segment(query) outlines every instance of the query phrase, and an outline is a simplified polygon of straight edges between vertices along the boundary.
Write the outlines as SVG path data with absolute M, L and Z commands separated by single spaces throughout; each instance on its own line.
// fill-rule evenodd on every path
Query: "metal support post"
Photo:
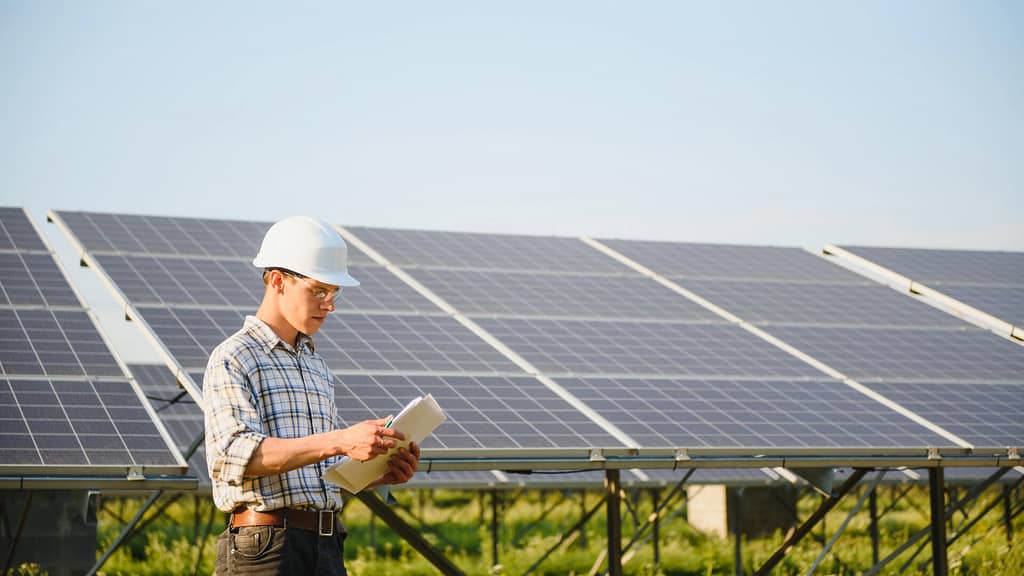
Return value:
M 621 527 L 621 496 L 620 473 L 618 469 L 606 469 L 605 490 L 606 494 L 608 569 L 608 576 L 622 576 Z
M 872 565 L 877 564 L 879 557 L 879 537 L 878 520 L 877 497 L 877 490 L 871 490 L 869 495 L 870 533 L 872 548 Z
M 581 518 L 588 518 L 586 503 L 586 497 L 587 493 L 586 489 L 581 489 L 580 500 L 580 508 Z M 586 527 L 582 526 L 580 530 L 580 547 L 585 550 L 587 546 L 587 534 Z
M 653 518 L 652 522 L 653 554 L 653 561 L 655 566 L 660 565 L 660 550 L 659 533 L 660 515 L 658 514 L 659 494 L 659 490 L 656 488 L 651 490 L 652 510 L 652 514 Z
M 464 574 L 452 561 L 447 558 L 428 541 L 415 529 L 407 523 L 372 491 L 363 491 L 355 496 L 366 505 L 372 512 L 378 516 L 401 537 L 405 540 L 427 560 L 432 564 L 443 574 L 447 576 L 464 576 Z
M 1002 502 L 1003 500 L 1003 521 L 1008 543 L 1013 541 L 1013 526 L 1011 513 L 1012 509 L 1011 504 L 1011 495 L 1014 491 L 1008 485 L 1003 488 Z
M 948 567 L 946 533 L 946 524 L 944 488 L 944 469 L 941 467 L 929 468 L 929 478 L 931 521 L 932 558 L 933 576 L 948 576 Z
M 110 557 L 132 532 L 135 527 L 140 521 L 145 513 L 156 501 L 162 494 L 164 490 L 157 490 L 151 494 L 147 500 L 135 515 L 123 529 L 119 535 L 107 550 L 90 570 L 86 574 L 86 576 L 94 576 Z
M 931 526 L 922 529 L 913 535 L 905 542 L 866 572 L 865 571 L 864 576 L 873 576 L 878 573 L 888 564 L 908 549 L 913 546 L 931 531 Z M 952 504 L 944 511 L 948 514 L 951 514 L 955 508 L 978 497 L 991 485 L 999 480 L 1010 468 L 1000 468 L 992 475 L 980 484 L 974 486 L 961 502 Z
M 497 490 L 492 490 L 491 512 L 492 562 L 492 566 L 499 564 L 499 525 L 498 521 L 499 513 L 499 494 Z
M 810 532 L 840 500 L 844 496 L 858 483 L 868 471 L 868 469 L 858 468 L 853 473 L 832 495 L 825 499 L 819 508 L 799 527 L 786 540 L 783 544 L 756 573 L 756 576 L 762 576 L 770 573 L 798 542 Z
M 737 576 L 743 576 L 742 559 L 742 548 L 741 507 L 743 487 L 739 487 L 735 489 L 735 496 L 732 503 L 728 503 L 728 497 L 726 501 L 728 521 L 731 525 L 734 539 L 734 574 Z M 728 494 L 728 488 L 726 493 Z

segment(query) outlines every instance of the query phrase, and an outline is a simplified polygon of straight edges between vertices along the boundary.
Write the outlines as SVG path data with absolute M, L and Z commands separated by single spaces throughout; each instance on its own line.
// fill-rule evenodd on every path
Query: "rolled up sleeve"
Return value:
M 220 481 L 232 486 L 240 486 L 249 462 L 262 441 L 266 438 L 258 408 L 245 372 L 236 357 L 218 348 L 211 354 L 204 377 L 204 393 L 207 463 L 211 478 L 215 481 Z

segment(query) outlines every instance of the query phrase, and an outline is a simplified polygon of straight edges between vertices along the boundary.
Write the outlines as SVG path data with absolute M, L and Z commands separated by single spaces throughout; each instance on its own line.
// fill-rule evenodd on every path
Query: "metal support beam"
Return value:
M 27 518 L 34 492 L 29 490 L 26 495 L 26 499 L 21 511 L 16 529 L 12 536 L 10 549 L 8 551 L 4 566 L 3 575 L 8 574 L 11 565 L 13 561 L 15 551 Z
M 580 510 L 581 518 L 587 518 L 586 497 L 587 493 L 586 489 L 581 489 L 580 498 Z M 587 533 L 585 527 L 579 530 L 580 536 L 580 547 L 585 550 L 587 547 Z
M 806 576 L 810 576 L 825 558 L 836 542 L 845 530 L 850 522 L 860 510 L 866 498 L 874 493 L 879 483 L 885 475 L 885 470 L 878 473 L 869 487 L 867 493 L 863 494 L 825 546 L 822 551 L 806 572 Z
M 563 534 L 563 535 L 555 545 L 548 550 L 523 573 L 523 576 L 528 576 L 545 560 L 565 542 L 570 538 L 572 534 L 578 530 L 582 533 L 585 533 L 585 525 L 589 520 L 604 504 L 603 497 L 593 508 L 586 512 L 576 524 Z
M 622 576 L 621 525 L 621 494 L 620 473 L 619 469 L 607 469 L 605 483 L 607 522 L 607 544 L 608 576 Z
M 853 474 L 835 491 L 829 497 L 825 499 L 819 507 L 801 526 L 797 528 L 783 544 L 761 567 L 755 574 L 761 576 L 768 574 L 776 567 L 798 542 L 810 532 L 825 516 L 863 477 L 867 473 L 868 469 L 859 468 L 854 470 Z
M 379 517 L 390 527 L 442 573 L 448 576 L 464 576 L 464 573 L 429 542 L 416 530 L 407 523 L 372 491 L 364 491 L 354 495 L 373 513 Z
M 878 573 L 888 564 L 909 548 L 915 544 L 931 531 L 931 526 L 922 529 L 913 535 L 904 543 L 875 565 L 864 574 L 864 576 L 873 576 Z M 960 502 L 951 504 L 945 511 L 948 514 L 966 502 L 978 497 L 991 485 L 999 480 L 1010 468 L 1000 468 L 992 475 L 980 484 L 974 486 L 968 494 Z
M 933 576 L 948 576 L 948 564 L 946 534 L 946 516 L 944 487 L 944 469 L 941 467 L 929 468 L 929 483 L 931 518 L 931 531 Z
M 145 513 L 156 501 L 164 492 L 161 490 L 154 491 L 140 509 L 122 530 L 120 534 L 96 563 L 86 574 L 86 576 L 94 576 L 116 550 L 129 536 L 135 527 L 140 521 Z
M 952 545 L 986 515 L 999 504 L 1003 497 L 1000 495 L 982 509 L 979 513 L 959 527 L 955 533 L 947 539 L 947 547 Z M 1024 481 L 1024 477 L 1020 477 L 1012 486 L 1006 486 L 1003 490 L 1005 490 L 1019 487 Z

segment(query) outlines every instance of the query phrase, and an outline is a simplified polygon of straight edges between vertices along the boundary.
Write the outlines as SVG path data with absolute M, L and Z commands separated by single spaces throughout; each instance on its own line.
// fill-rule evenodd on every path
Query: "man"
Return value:
M 320 479 L 323 472 L 343 455 L 363 461 L 384 455 L 405 436 L 386 426 L 387 419 L 368 420 L 342 430 L 336 412 L 332 375 L 324 359 L 315 352 L 312 336 L 319 330 L 343 287 L 360 285 L 347 271 L 347 246 L 337 232 L 323 222 L 307 217 L 292 217 L 277 222 L 267 231 L 253 265 L 263 269 L 264 295 L 256 315 L 247 317 L 243 327 L 213 350 L 204 376 L 204 394 L 207 457 L 216 507 L 231 514 L 228 526 L 217 541 L 216 575 L 226 574 L 346 574 L 343 562 L 344 531 L 337 516 L 342 504 L 341 489 Z M 406 482 L 417 470 L 420 449 L 413 443 L 390 456 L 388 471 L 370 486 Z

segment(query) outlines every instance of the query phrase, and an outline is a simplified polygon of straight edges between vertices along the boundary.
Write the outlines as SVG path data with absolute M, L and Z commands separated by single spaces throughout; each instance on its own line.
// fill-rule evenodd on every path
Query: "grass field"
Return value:
M 492 563 L 491 496 L 480 492 L 448 490 L 405 490 L 396 492 L 396 511 L 469 575 L 522 575 L 581 518 L 581 492 L 523 490 L 500 493 L 498 565 Z M 212 573 L 215 538 L 224 525 L 223 514 L 213 514 L 209 499 L 187 495 L 176 500 L 108 560 L 102 574 L 161 575 L 193 574 L 198 563 L 200 575 Z M 1012 520 L 1010 539 L 1004 520 L 1002 487 L 989 488 L 974 504 L 949 518 L 948 537 L 992 503 L 989 513 L 949 547 L 950 573 L 992 576 L 1024 574 L 1024 513 Z M 625 573 L 646 575 L 689 575 L 734 574 L 734 541 L 697 533 L 687 522 L 685 505 L 663 511 L 659 537 L 659 562 L 655 563 L 653 541 L 642 539 L 626 554 Z M 350 534 L 346 544 L 347 567 L 353 576 L 438 574 L 437 570 L 379 520 L 372 520 L 368 508 L 354 499 L 346 507 L 344 518 Z M 877 509 L 885 512 L 878 523 L 881 558 L 887 555 L 928 523 L 928 500 L 926 487 L 880 486 Z M 589 574 L 607 567 L 601 560 L 606 544 L 605 511 L 602 507 L 586 524 L 585 537 L 577 532 L 532 573 L 552 575 Z M 860 574 L 873 564 L 867 507 L 856 515 L 816 574 Z M 804 574 L 856 502 L 859 492 L 848 495 L 809 536 L 794 548 L 775 574 Z M 143 501 L 135 499 L 106 499 L 99 514 L 99 557 Z M 752 573 L 781 545 L 784 535 L 777 531 L 774 535 L 742 541 L 743 572 Z M 921 552 L 911 560 L 915 545 L 886 567 L 882 574 L 931 573 L 930 547 L 924 538 Z M 633 508 L 623 507 L 622 536 L 627 542 L 653 510 L 650 497 L 642 493 Z M 806 519 L 820 503 L 822 497 L 808 493 L 798 501 L 797 515 Z M 1019 486 L 1009 497 L 1015 511 L 1024 505 L 1024 494 Z M 601 501 L 600 491 L 588 492 L 585 505 L 592 508 Z M 203 547 L 197 543 L 209 527 Z

